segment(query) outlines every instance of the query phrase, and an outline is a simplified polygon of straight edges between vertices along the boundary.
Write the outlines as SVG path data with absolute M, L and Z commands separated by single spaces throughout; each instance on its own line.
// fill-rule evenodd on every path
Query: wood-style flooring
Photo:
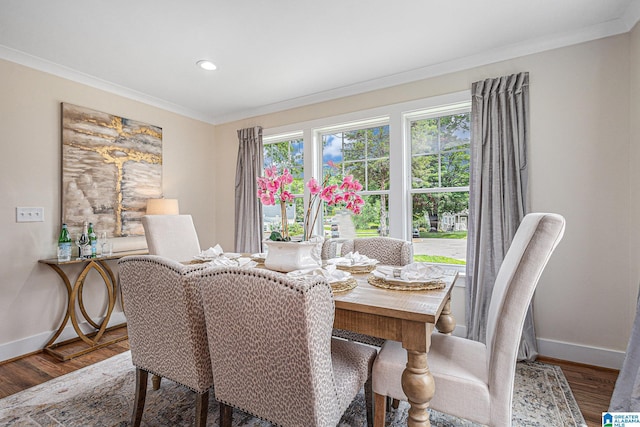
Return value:
M 43 352 L 29 355 L 0 364 L 0 398 L 5 397 L 54 378 L 106 359 L 129 350 L 128 341 L 125 340 L 68 361 L 62 362 Z M 589 427 L 601 427 L 601 413 L 607 410 L 611 396 L 618 374 L 617 370 L 597 367 L 547 358 L 538 359 L 543 362 L 559 365 L 568 381 L 576 400 Z

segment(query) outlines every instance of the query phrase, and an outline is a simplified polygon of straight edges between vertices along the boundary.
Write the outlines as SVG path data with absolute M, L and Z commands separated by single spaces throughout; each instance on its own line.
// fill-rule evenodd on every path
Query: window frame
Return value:
M 437 117 L 460 108 L 460 104 L 467 104 L 470 111 L 471 99 L 470 89 L 457 92 L 363 110 L 276 127 L 263 129 L 263 142 L 276 139 L 290 138 L 302 136 L 304 147 L 304 180 L 305 184 L 311 177 L 320 177 L 322 172 L 322 133 L 353 130 L 384 124 L 389 124 L 389 155 L 390 181 L 388 190 L 384 190 L 388 196 L 389 210 L 388 214 L 389 226 L 389 236 L 410 241 L 412 232 L 411 201 L 413 194 L 411 186 L 411 148 L 409 120 L 421 117 L 427 112 Z M 308 191 L 305 187 L 304 201 L 305 207 L 308 202 Z M 318 221 L 316 233 L 320 230 L 322 223 Z M 465 186 L 457 191 L 470 191 Z M 452 186 L 450 191 L 456 191 Z M 367 190 L 363 195 L 369 195 Z

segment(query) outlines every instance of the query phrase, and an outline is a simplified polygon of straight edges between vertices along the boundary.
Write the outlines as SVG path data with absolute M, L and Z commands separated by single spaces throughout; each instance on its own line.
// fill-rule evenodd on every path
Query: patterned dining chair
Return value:
M 413 263 L 413 246 L 412 242 L 388 237 L 374 237 L 370 238 L 357 238 L 344 241 L 341 248 L 342 257 L 350 252 L 357 252 L 370 258 L 378 260 L 381 264 L 386 265 L 403 266 Z M 342 338 L 375 346 L 380 348 L 386 340 L 363 334 L 341 329 L 334 329 L 333 335 Z
M 369 374 L 376 353 L 375 349 L 360 344 L 332 338 L 331 331 L 334 318 L 334 302 L 330 285 L 323 279 L 294 279 L 282 274 L 265 270 L 222 267 L 208 270 L 200 275 L 197 286 L 201 289 L 215 386 L 214 391 L 216 399 L 220 402 L 221 426 L 231 427 L 232 406 L 283 427 L 306 426 L 335 427 L 364 384 L 365 389 L 368 426 L 372 425 L 372 411 Z
M 148 255 L 123 257 L 118 263 L 120 284 L 123 296 L 132 361 L 136 369 L 135 403 L 132 415 L 132 426 L 139 426 L 142 419 L 146 397 L 148 373 L 156 374 L 189 388 L 196 392 L 196 426 L 205 426 L 208 408 L 209 389 L 214 385 L 203 311 L 198 290 L 193 288 L 189 276 L 207 268 L 204 264 L 185 266 L 175 261 L 157 256 Z
M 196 230 L 191 215 L 146 215 L 142 217 L 142 223 L 145 233 L 148 249 L 150 255 L 157 255 L 177 261 L 188 261 L 193 259 L 193 257 L 200 254 L 201 250 Z M 154 391 L 160 388 L 161 377 L 154 374 L 152 378 Z
M 321 255 L 321 260 L 326 260 L 331 258 L 335 258 L 337 255 L 338 239 L 325 239 L 322 246 Z
M 525 216 L 518 229 L 497 274 L 488 311 L 486 344 L 458 337 L 436 333 L 431 334 L 431 344 L 428 354 L 428 365 L 435 382 L 435 393 L 430 403 L 430 408 L 487 426 L 509 426 L 512 420 L 512 402 L 517 354 L 521 338 L 525 316 L 538 281 L 553 251 L 562 238 L 565 227 L 565 219 L 558 214 L 534 213 Z M 376 427 L 384 426 L 385 419 L 384 408 L 385 396 L 407 401 L 401 386 L 401 377 L 407 362 L 407 353 L 399 342 L 389 340 L 382 347 L 374 365 L 373 382 L 376 404 Z
M 343 256 L 350 252 L 357 252 L 370 258 L 378 260 L 381 264 L 386 265 L 403 266 L 413 263 L 413 243 L 400 239 L 385 237 L 372 237 L 370 238 L 359 238 L 347 240 L 342 244 L 341 251 L 341 255 Z

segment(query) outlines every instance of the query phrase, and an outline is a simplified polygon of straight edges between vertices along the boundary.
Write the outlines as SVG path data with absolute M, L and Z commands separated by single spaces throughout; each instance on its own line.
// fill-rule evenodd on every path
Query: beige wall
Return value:
M 236 129 L 258 125 L 268 128 L 469 89 L 473 81 L 523 71 L 530 71 L 531 91 L 530 194 L 532 211 L 557 211 L 567 218 L 567 233 L 541 280 L 535 299 L 536 327 L 543 354 L 612 367 L 621 362 L 635 313 L 635 302 L 640 280 L 640 231 L 636 220 L 639 216 L 640 158 L 640 29 L 630 33 L 373 92 L 217 126 L 213 126 L 12 63 L 0 60 L 0 124 L 4 161 L 0 173 L 0 234 L 3 238 L 0 247 L 0 360 L 35 350 L 45 342 L 62 318 L 65 293 L 55 273 L 36 260 L 53 256 L 60 220 L 60 102 L 68 102 L 158 125 L 164 129 L 164 196 L 179 198 L 182 212 L 193 214 L 203 247 L 219 243 L 225 248 L 233 248 L 234 184 L 237 147 Z M 16 206 L 44 206 L 45 223 L 15 223 Z M 92 312 L 100 312 L 101 288 L 92 285 L 87 288 L 87 304 Z M 460 319 L 462 305 L 459 300 L 454 306 Z M 89 283 L 99 283 L 94 276 Z
M 229 244 L 233 241 L 233 182 L 222 178 L 234 172 L 237 147 L 235 132 L 240 128 L 258 125 L 268 128 L 365 109 L 469 89 L 473 81 L 524 71 L 530 71 L 531 140 L 529 149 L 531 210 L 536 211 L 551 211 L 563 214 L 567 220 L 566 235 L 542 278 L 535 299 L 536 326 L 542 352 L 552 356 L 614 367 L 621 362 L 633 320 L 638 282 L 637 256 L 638 248 L 634 245 L 633 264 L 630 259 L 630 230 L 637 228 L 629 215 L 639 211 L 637 184 L 630 188 L 629 181 L 639 182 L 637 169 L 638 149 L 630 151 L 629 105 L 633 105 L 636 118 L 638 111 L 638 29 L 631 35 L 627 34 L 546 52 L 383 90 L 217 126 L 215 132 L 217 161 L 217 200 L 229 202 L 217 203 L 217 235 L 222 243 Z M 630 45 L 635 51 L 634 101 L 630 101 Z M 636 157 L 632 173 L 628 159 L 632 154 Z M 633 212 L 630 202 L 630 190 L 634 201 Z M 637 146 L 637 124 L 634 140 Z
M 630 276 L 631 280 L 628 297 L 631 310 L 635 309 L 634 304 L 638 294 L 638 288 L 640 280 L 640 220 L 640 173 L 640 23 L 636 25 L 630 36 L 630 116 L 630 153 L 629 157 L 630 185 L 629 197 L 631 206 L 630 213 Z
M 53 257 L 60 227 L 61 169 L 60 102 L 67 102 L 157 125 L 163 128 L 163 184 L 165 197 L 179 198 L 181 212 L 193 214 L 202 246 L 215 242 L 215 202 L 212 196 L 216 184 L 211 161 L 213 154 L 213 126 L 9 62 L 0 60 L 0 119 L 2 163 L 0 170 L 0 290 L 0 361 L 36 349 L 47 341 L 62 319 L 65 297 L 64 286 L 54 271 L 47 266 L 37 263 L 37 259 Z M 86 303 L 93 315 L 100 313 L 103 288 L 92 271 L 87 282 Z M 44 207 L 46 221 L 39 223 L 15 223 L 15 209 L 19 207 Z M 118 307 L 115 319 L 123 316 Z M 66 269 L 77 275 L 78 269 Z

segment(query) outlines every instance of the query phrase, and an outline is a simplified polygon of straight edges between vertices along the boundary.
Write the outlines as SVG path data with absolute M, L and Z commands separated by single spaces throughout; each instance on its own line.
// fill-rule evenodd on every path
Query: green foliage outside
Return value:
M 458 239 L 467 239 L 467 231 L 445 232 L 431 232 L 419 231 L 420 238 L 435 238 Z
M 414 255 L 414 261 L 419 262 L 423 262 L 440 263 L 447 264 L 466 265 L 466 261 L 443 256 L 421 255 Z

